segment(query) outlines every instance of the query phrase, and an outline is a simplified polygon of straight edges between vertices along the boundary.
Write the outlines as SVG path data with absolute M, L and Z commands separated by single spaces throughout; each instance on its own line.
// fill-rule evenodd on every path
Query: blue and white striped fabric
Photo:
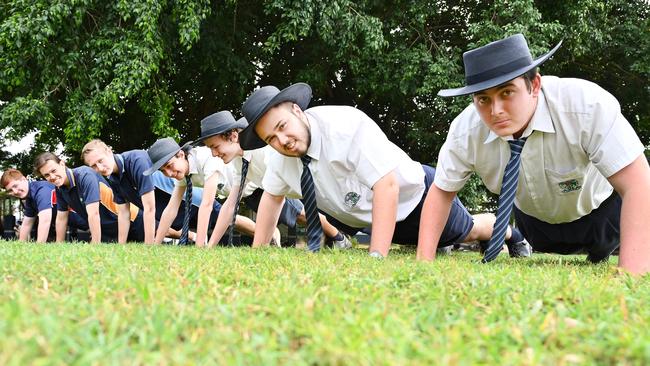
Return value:
M 490 262 L 496 258 L 502 249 L 505 235 L 508 225 L 517 188 L 519 174 L 520 158 L 526 138 L 508 141 L 510 145 L 511 155 L 504 172 L 497 210 L 496 219 L 492 234 L 482 261 L 484 263 Z

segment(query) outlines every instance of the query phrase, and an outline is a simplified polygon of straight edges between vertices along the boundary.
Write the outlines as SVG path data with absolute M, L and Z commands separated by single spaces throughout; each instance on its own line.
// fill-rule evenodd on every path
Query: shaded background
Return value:
M 0 127 L 5 134 L 0 140 L 1 146 L 37 130 L 35 144 L 27 151 L 13 155 L 3 149 L 0 153 L 0 165 L 30 172 L 34 155 L 61 146 L 73 165 L 79 163 L 79 149 L 91 138 L 101 138 L 118 151 L 145 148 L 162 136 L 172 136 L 184 142 L 199 135 L 201 117 L 226 108 L 239 115 L 242 101 L 259 85 L 273 84 L 281 88 L 302 80 L 315 90 L 312 105 L 341 104 L 357 106 L 377 122 L 390 139 L 405 150 L 413 159 L 433 164 L 451 121 L 469 102 L 469 98 L 437 99 L 437 90 L 463 85 L 462 52 L 514 33 L 524 32 L 534 56 L 541 55 L 563 39 L 565 44 L 541 69 L 542 74 L 585 78 L 600 84 L 620 100 L 623 112 L 647 145 L 650 119 L 650 6 L 646 0 L 508 1 L 359 1 L 337 0 L 331 1 L 83 0 L 13 0 L 0 2 Z M 490 209 L 493 202 L 476 178 L 460 194 L 472 211 Z

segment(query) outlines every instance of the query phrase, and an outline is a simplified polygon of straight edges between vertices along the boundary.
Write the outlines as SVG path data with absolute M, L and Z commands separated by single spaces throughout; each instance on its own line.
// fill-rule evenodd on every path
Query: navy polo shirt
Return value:
M 154 185 L 150 176 L 146 176 L 142 173 L 150 168 L 152 164 L 147 152 L 143 150 L 133 150 L 113 155 L 117 165 L 118 172 L 110 175 L 108 178 L 110 185 L 114 192 L 114 201 L 118 204 L 132 203 L 142 209 L 144 209 L 141 197 L 145 194 L 154 190 Z
M 113 202 L 112 191 L 109 185 L 101 175 L 85 165 L 72 169 L 66 168 L 66 173 L 71 186 L 68 187 L 64 186 L 58 187 L 56 191 L 58 211 L 66 211 L 70 208 L 87 221 L 88 217 L 86 210 L 86 205 L 100 201 L 99 209 L 101 226 L 117 224 L 117 208 L 108 209 Z
M 56 213 L 56 187 L 51 183 L 42 180 L 40 181 L 32 181 L 28 182 L 28 196 L 23 200 L 24 216 L 32 218 L 37 217 L 38 213 L 47 209 L 52 209 L 53 216 L 52 217 L 54 220 Z

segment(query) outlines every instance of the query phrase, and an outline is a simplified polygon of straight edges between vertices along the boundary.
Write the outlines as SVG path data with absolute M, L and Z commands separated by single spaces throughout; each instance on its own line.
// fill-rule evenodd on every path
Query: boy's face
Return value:
M 260 119 L 255 127 L 255 131 L 260 138 L 277 151 L 285 156 L 300 157 L 305 155 L 311 143 L 311 135 L 308 126 L 306 116 L 299 106 L 289 103 L 283 103 L 268 110 Z
M 527 126 L 535 111 L 541 84 L 541 76 L 538 74 L 533 80 L 531 90 L 529 90 L 523 77 L 519 77 L 498 86 L 485 90 L 473 94 L 473 102 L 482 120 L 493 132 L 502 137 L 512 135 L 516 138 L 519 138 Z
M 189 172 L 189 163 L 187 159 L 185 159 L 185 154 L 183 151 L 179 151 L 179 152 L 160 168 L 160 170 L 165 176 L 179 180 L 183 180 Z
M 5 186 L 5 190 L 12 196 L 21 199 L 23 199 L 27 197 L 29 190 L 29 185 L 27 180 L 24 176 L 23 178 L 12 180 Z
M 66 183 L 67 179 L 66 171 L 65 166 L 63 162 L 57 163 L 52 160 L 48 160 L 44 165 L 40 167 L 39 172 L 44 179 L 53 184 L 57 187 L 61 187 Z
M 85 155 L 85 163 L 94 170 L 103 176 L 107 177 L 116 172 L 117 166 L 113 154 L 103 150 L 95 149 Z
M 238 140 L 238 133 L 235 131 L 230 134 L 229 138 L 223 135 L 215 135 L 208 138 L 203 141 L 206 147 L 210 148 L 212 156 L 221 158 L 226 164 L 233 160 L 236 156 L 241 155 L 240 153 L 241 149 Z

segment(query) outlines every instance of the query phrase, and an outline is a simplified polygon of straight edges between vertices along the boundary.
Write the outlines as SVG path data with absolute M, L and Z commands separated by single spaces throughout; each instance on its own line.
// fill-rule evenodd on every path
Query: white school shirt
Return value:
M 242 197 L 246 197 L 252 194 L 256 189 L 261 188 L 264 175 L 267 168 L 269 157 L 273 154 L 277 154 L 273 148 L 267 145 L 265 147 L 253 150 L 247 150 L 243 152 L 243 159 L 246 159 L 249 163 L 246 179 L 245 188 Z M 232 162 L 226 165 L 234 165 L 234 178 L 233 185 L 239 185 L 241 180 L 242 157 L 238 156 L 231 161 Z
M 515 205 L 523 212 L 538 219 L 552 224 L 570 222 L 587 215 L 611 195 L 613 188 L 606 179 L 632 162 L 643 153 L 644 147 L 631 126 L 621 113 L 618 101 L 609 93 L 594 83 L 578 79 L 563 79 L 551 76 L 544 76 L 536 110 L 522 137 L 528 137 L 521 154 L 521 163 Z M 509 141 L 513 136 L 501 138 L 493 132 L 482 122 L 472 103 L 452 122 L 447 139 L 440 152 L 434 183 L 445 191 L 460 191 L 472 172 L 477 173 L 491 192 L 499 194 L 504 170 L 510 156 Z
M 372 119 L 360 110 L 346 106 L 319 106 L 305 111 L 310 124 L 311 140 L 307 153 L 312 159 L 309 166 L 316 188 L 317 207 L 347 225 L 358 228 L 368 226 L 372 220 L 372 203 L 373 193 L 371 189 L 378 180 L 390 172 L 395 171 L 400 190 L 397 212 L 397 222 L 405 219 L 418 204 L 424 193 L 424 171 L 421 164 L 412 160 L 398 147 L 389 140 Z M 302 198 L 300 182 L 303 166 L 299 158 L 273 154 L 270 159 L 262 185 L 265 190 L 274 195 L 282 195 L 292 198 Z
M 228 195 L 232 187 L 231 183 L 233 179 L 234 170 L 232 166 L 227 168 L 222 159 L 212 156 L 210 149 L 204 146 L 191 148 L 187 156 L 189 164 L 189 171 L 191 175 L 191 180 L 194 187 L 204 187 L 205 181 L 213 175 L 217 174 L 217 195 L 223 197 Z M 175 181 L 176 186 L 186 187 L 186 183 L 185 179 Z

